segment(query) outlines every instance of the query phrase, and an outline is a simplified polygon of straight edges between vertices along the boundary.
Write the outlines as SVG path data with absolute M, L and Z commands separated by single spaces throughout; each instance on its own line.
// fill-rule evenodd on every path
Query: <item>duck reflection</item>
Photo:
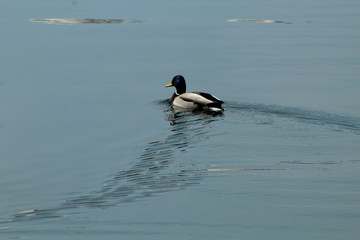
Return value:
M 169 135 L 165 138 L 161 140 L 151 141 L 144 146 L 138 159 L 130 169 L 116 172 L 106 180 L 100 190 L 91 193 L 74 199 L 67 200 L 60 206 L 55 208 L 39 210 L 41 209 L 28 210 L 20 212 L 13 216 L 8 222 L 13 221 L 47 218 L 63 217 L 60 210 L 84 207 L 97 207 L 101 208 L 119 205 L 117 204 L 139 201 L 165 192 L 184 189 L 191 185 L 199 184 L 208 173 L 207 169 L 202 169 L 196 165 L 196 161 L 180 162 L 176 162 L 176 155 L 185 151 L 189 151 L 196 142 L 207 140 L 209 128 L 207 127 L 212 121 L 217 121 L 222 118 L 202 112 L 187 112 L 173 111 L 165 100 L 160 104 L 167 107 L 163 109 L 165 115 L 165 119 L 170 123 L 171 127 Z

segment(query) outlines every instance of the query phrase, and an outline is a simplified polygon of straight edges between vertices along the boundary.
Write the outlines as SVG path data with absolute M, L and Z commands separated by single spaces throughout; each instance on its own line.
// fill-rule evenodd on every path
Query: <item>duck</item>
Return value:
M 215 113 L 220 113 L 224 110 L 221 106 L 224 102 L 211 94 L 202 92 L 186 92 L 186 85 L 185 78 L 181 75 L 175 75 L 170 83 L 164 87 L 175 87 L 176 89 L 170 101 L 172 107 L 176 110 L 182 109 L 187 110 L 202 110 Z

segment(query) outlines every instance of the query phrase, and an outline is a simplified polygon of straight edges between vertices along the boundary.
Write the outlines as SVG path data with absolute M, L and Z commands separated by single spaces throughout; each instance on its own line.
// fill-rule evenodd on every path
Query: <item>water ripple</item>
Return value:
M 186 162 L 176 163 L 176 153 L 188 150 L 194 144 L 208 139 L 208 126 L 211 122 L 219 120 L 223 118 L 199 112 L 197 113 L 192 112 L 174 113 L 170 110 L 166 100 L 160 103 L 165 114 L 166 120 L 170 122 L 171 128 L 169 135 L 165 139 L 152 141 L 147 143 L 140 152 L 139 157 L 134 163 L 130 169 L 116 172 L 103 182 L 102 187 L 98 190 L 82 196 L 64 201 L 64 203 L 57 207 L 46 209 L 35 209 L 18 212 L 5 222 L 5 223 L 46 218 L 54 218 L 63 217 L 62 210 L 68 209 L 88 207 L 102 208 L 111 206 L 115 206 L 122 203 L 128 203 L 146 199 L 161 193 L 166 192 L 183 189 L 189 186 L 199 184 L 205 176 L 209 174 L 208 169 L 202 169 L 192 162 Z
M 237 112 L 235 113 L 246 112 L 266 116 L 275 116 L 308 124 L 312 124 L 321 125 L 327 127 L 335 127 L 339 130 L 349 130 L 356 134 L 360 134 L 360 119 L 355 117 L 338 115 L 320 111 L 314 111 L 298 108 L 288 107 L 273 105 L 258 104 L 246 103 L 241 104 L 232 102 L 228 102 L 226 106 L 227 110 L 230 111 Z
M 268 117 L 279 117 L 308 124 L 315 124 L 327 127 L 335 127 L 340 130 L 349 130 L 356 134 L 360 134 L 360 119 L 302 109 L 271 105 L 253 104 L 243 104 L 228 102 L 224 105 L 226 109 L 224 115 L 211 115 L 200 112 L 187 112 L 173 113 L 168 104 L 168 100 L 157 102 L 171 127 L 168 135 L 163 139 L 156 140 L 146 143 L 140 151 L 139 156 L 129 169 L 117 171 L 103 181 L 99 189 L 77 198 L 65 200 L 62 204 L 54 208 L 42 209 L 32 209 L 19 212 L 0 224 L 28 220 L 65 217 L 61 210 L 87 207 L 102 208 L 144 200 L 165 192 L 185 189 L 190 186 L 200 184 L 207 175 L 218 172 L 241 171 L 276 170 L 285 170 L 283 169 L 255 168 L 240 168 L 230 169 L 212 168 L 198 166 L 194 160 L 186 162 L 176 162 L 177 155 L 194 147 L 197 143 L 205 141 L 211 137 L 210 125 L 215 121 L 223 120 L 234 112 L 236 116 L 249 113 L 254 117 L 258 115 Z M 307 164 L 307 162 L 291 162 L 299 164 Z

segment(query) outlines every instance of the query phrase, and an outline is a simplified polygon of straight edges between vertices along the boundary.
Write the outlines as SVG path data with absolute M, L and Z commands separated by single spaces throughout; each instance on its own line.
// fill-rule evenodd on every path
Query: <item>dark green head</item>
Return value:
M 174 76 L 171 83 L 166 85 L 166 87 L 169 87 L 174 86 L 176 88 L 176 92 L 177 94 L 181 94 L 186 92 L 186 85 L 184 77 L 180 75 L 175 75 L 177 76 Z

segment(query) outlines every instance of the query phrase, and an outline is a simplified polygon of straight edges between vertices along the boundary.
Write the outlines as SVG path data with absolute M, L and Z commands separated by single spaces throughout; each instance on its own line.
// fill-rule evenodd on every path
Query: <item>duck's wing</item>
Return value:
M 184 93 L 178 96 L 180 98 L 185 101 L 190 101 L 195 103 L 199 105 L 205 106 L 212 103 L 221 103 L 223 102 L 219 99 L 210 94 L 206 93 L 198 92 L 192 92 L 188 93 Z
M 215 103 L 215 102 L 218 103 L 223 103 L 223 101 L 213 95 L 209 94 L 210 93 L 198 92 L 198 94 L 209 100 L 210 100 Z

